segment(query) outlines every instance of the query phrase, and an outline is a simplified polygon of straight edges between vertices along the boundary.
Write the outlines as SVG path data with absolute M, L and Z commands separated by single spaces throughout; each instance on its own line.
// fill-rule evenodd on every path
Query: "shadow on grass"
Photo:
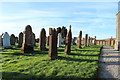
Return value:
M 30 74 L 30 73 L 25 74 L 25 73 L 20 73 L 20 72 L 19 73 L 18 72 L 4 72 L 2 73 L 2 80 L 84 80 L 85 79 L 85 80 L 88 79 L 88 78 L 75 77 L 75 76 L 66 76 L 64 75 L 64 76 L 55 76 L 55 75 L 51 75 L 47 77 L 45 76 L 45 74 L 35 75 L 35 74 Z M 95 78 L 89 78 L 89 79 L 95 79 Z M 96 79 L 97 79 L 97 78 Z
M 0 53 L 0 54 L 5 55 L 14 55 L 18 56 L 22 55 L 27 56 L 34 56 L 36 54 L 43 54 L 44 55 L 49 54 L 45 51 L 35 51 L 31 53 L 23 53 L 19 52 L 7 53 Z
M 58 56 L 58 59 L 61 60 L 72 61 L 76 61 L 80 62 L 84 61 L 91 62 L 98 62 L 98 60 L 94 60 L 86 59 L 80 59 L 72 58 L 68 57 Z
M 94 52 L 99 52 L 101 51 L 95 50 L 83 50 L 77 49 L 77 51 L 83 51 Z
M 96 56 L 96 57 L 100 55 L 98 54 L 99 55 L 94 55 L 82 54 L 71 53 L 70 55 L 81 56 Z

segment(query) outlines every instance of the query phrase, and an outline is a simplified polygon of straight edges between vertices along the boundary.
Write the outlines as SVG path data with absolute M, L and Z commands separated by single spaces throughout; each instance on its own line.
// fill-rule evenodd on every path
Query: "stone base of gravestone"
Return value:
M 34 51 L 34 48 L 33 47 L 28 45 L 23 45 L 25 46 L 21 48 L 21 52 L 24 53 L 30 53 Z
M 4 49 L 12 49 L 12 47 L 10 46 L 8 47 L 4 47 Z

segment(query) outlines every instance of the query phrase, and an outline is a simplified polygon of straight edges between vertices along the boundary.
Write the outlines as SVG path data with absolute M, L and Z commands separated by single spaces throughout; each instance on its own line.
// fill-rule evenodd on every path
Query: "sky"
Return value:
M 68 30 L 69 28 L 69 26 L 72 25 L 72 33 L 73 37 L 78 37 L 78 35 L 81 29 L 83 32 L 83 38 L 85 34 L 87 34 L 92 37 L 97 36 L 97 39 L 102 39 L 111 38 L 111 35 L 114 39 L 116 36 L 116 14 L 118 11 L 118 3 L 116 2 L 0 2 L 0 34 L 1 34 L 8 31 L 9 35 L 14 34 L 17 36 L 18 36 L 20 32 L 24 31 L 26 25 L 31 25 L 32 29 L 36 36 L 36 38 L 38 38 L 40 34 L 41 29 L 44 28 L 45 28 L 48 37 L 49 30 L 50 26 L 51 28 L 55 28 L 65 26 Z

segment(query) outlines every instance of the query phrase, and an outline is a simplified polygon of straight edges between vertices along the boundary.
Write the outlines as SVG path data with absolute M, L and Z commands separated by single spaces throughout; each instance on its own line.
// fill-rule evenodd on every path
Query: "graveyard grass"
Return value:
M 98 62 L 100 51 L 101 46 L 99 45 L 92 45 L 92 46 L 80 49 L 79 48 L 78 50 L 76 45 L 72 45 L 71 50 L 72 48 L 71 53 L 73 54 L 69 55 L 65 55 L 64 52 L 64 44 L 62 47 L 58 48 L 58 59 L 54 60 L 49 60 L 48 55 L 48 51 L 38 51 L 38 49 L 39 48 L 35 47 L 34 51 L 36 52 L 27 54 L 23 54 L 20 52 L 20 48 L 17 48 L 17 45 L 12 47 L 14 48 L 12 49 L 4 49 L 0 54 L 2 54 L 2 64 L 1 63 L 0 65 L 2 65 L 2 74 L 3 79 L 12 78 L 12 79 L 21 78 L 25 79 L 26 78 L 45 78 L 43 79 L 52 78 L 68 78 L 66 79 L 75 78 L 97 78 Z

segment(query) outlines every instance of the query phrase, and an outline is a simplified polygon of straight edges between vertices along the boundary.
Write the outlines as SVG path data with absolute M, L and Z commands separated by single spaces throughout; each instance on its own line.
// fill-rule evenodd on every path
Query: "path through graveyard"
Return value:
M 108 78 L 106 79 L 110 78 L 110 80 L 114 78 L 115 80 L 120 79 L 120 74 L 119 76 L 120 72 L 119 73 L 120 69 L 120 62 L 118 62 L 120 59 L 120 52 L 117 51 L 112 48 L 113 47 L 107 46 L 103 46 L 103 48 L 101 52 L 100 59 L 99 68 L 100 66 L 99 71 L 99 78 Z

